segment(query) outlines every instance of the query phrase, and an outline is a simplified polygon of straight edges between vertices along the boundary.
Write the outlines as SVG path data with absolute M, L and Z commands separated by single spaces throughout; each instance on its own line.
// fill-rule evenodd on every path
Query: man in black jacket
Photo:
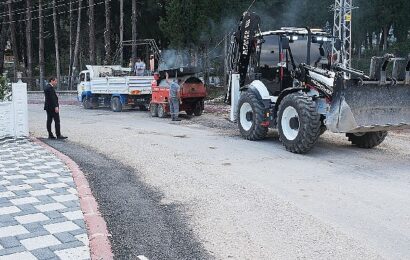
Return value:
M 47 138 L 52 139 L 56 139 L 51 130 L 51 125 L 53 120 L 54 120 L 57 139 L 66 139 L 67 137 L 61 135 L 60 128 L 59 106 L 58 99 L 57 95 L 55 91 L 55 87 L 57 84 L 57 79 L 53 77 L 51 77 L 47 85 L 44 89 L 45 99 L 44 110 L 46 110 L 47 114 L 47 129 L 49 137 Z

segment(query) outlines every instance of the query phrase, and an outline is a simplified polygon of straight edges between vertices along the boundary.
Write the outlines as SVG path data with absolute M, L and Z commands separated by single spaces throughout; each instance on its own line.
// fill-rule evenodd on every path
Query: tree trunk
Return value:
M 388 40 L 389 30 L 390 26 L 384 26 L 383 32 L 384 30 L 383 39 L 383 51 L 386 51 L 388 47 Z
M 124 29 L 124 0 L 120 0 L 120 63 L 122 67 L 124 62 L 123 51 Z
M 381 36 L 379 38 L 379 51 L 383 51 L 384 42 L 385 36 L 384 38 L 385 31 L 383 26 Z
M 137 38 L 137 4 L 136 0 L 132 0 L 132 44 L 132 63 L 134 67 L 134 65 L 137 59 L 137 48 L 136 44 Z
M 111 23 L 110 10 L 110 0 L 105 0 L 105 20 L 106 22 L 104 35 L 105 43 L 105 55 L 104 64 L 107 65 L 111 64 L 111 32 L 110 27 Z
M 44 87 L 45 75 L 45 68 L 44 49 L 44 26 L 43 13 L 42 0 L 39 0 L 38 11 L 39 9 L 39 62 L 40 82 L 40 89 L 41 91 Z
M 56 0 L 53 0 L 53 16 L 54 36 L 55 46 L 56 66 L 56 75 L 58 82 L 58 88 L 60 88 L 61 84 L 61 77 L 60 58 L 59 47 L 58 28 L 57 12 L 56 5 Z
M 26 38 L 27 58 L 27 73 L 28 81 L 27 79 L 28 85 L 28 89 L 31 89 L 33 80 L 32 65 L 33 56 L 32 49 L 32 4 L 31 0 L 26 0 L 27 15 L 26 32 Z
M 69 64 L 68 83 L 68 88 L 71 89 L 72 89 L 72 80 L 73 82 L 72 76 L 73 58 L 73 15 L 73 5 L 72 0 L 70 0 L 69 5 Z
M 1 28 L 0 37 L 0 75 L 1 77 L 4 71 L 4 61 L 5 49 L 7 42 L 8 29 L 8 25 L 6 17 L 4 17 Z
M 78 61 L 79 52 L 80 46 L 80 38 L 81 22 L 81 18 L 82 0 L 79 0 L 78 7 L 77 27 L 76 38 L 74 51 L 73 68 L 72 75 L 73 79 L 77 71 Z
M 20 65 L 19 60 L 20 62 L 18 48 L 17 44 L 16 31 L 15 23 L 13 15 L 13 11 L 12 0 L 8 0 L 8 13 L 10 24 L 10 38 L 12 46 L 13 53 L 14 59 L 14 80 L 16 80 L 17 76 L 17 70 L 20 70 Z
M 90 64 L 92 65 L 96 65 L 96 53 L 95 32 L 95 24 L 94 5 L 94 0 L 89 0 L 89 48 Z
M 370 50 L 373 50 L 373 32 L 369 33 L 368 37 Z
M 367 31 L 364 39 L 364 46 L 365 50 L 368 50 L 368 34 Z

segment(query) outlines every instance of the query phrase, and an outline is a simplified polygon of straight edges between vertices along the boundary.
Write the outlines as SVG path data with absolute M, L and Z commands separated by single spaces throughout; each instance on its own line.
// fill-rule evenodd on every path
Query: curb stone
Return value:
M 108 231 L 106 223 L 104 219 L 101 215 L 98 209 L 98 205 L 92 193 L 87 180 L 84 174 L 76 163 L 71 159 L 57 150 L 46 144 L 35 137 L 31 136 L 30 139 L 34 142 L 40 145 L 57 156 L 61 160 L 65 163 L 72 173 L 73 178 L 76 185 L 80 202 L 80 207 L 83 212 L 89 238 L 90 244 L 91 258 L 94 260 L 109 260 L 114 259 L 114 257 L 109 239 L 110 235 Z

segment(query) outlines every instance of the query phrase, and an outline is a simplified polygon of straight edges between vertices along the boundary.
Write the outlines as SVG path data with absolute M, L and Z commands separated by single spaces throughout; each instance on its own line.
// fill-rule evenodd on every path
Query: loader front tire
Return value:
M 268 131 L 268 127 L 261 125 L 265 120 L 265 108 L 263 102 L 256 95 L 249 91 L 247 91 L 241 94 L 239 101 L 237 120 L 239 129 L 241 134 L 245 139 L 255 141 L 264 139 L 266 136 Z
M 312 98 L 302 93 L 293 93 L 286 96 L 280 103 L 278 113 L 278 126 L 279 138 L 280 140 L 287 150 L 293 153 L 301 154 L 309 152 L 315 145 L 320 135 L 321 127 L 320 115 L 316 109 L 316 105 Z
M 346 136 L 347 136 L 349 141 L 354 145 L 355 145 L 360 148 L 364 148 L 369 149 L 377 146 L 381 144 L 385 139 L 387 135 L 387 131 L 380 131 L 376 132 L 358 133 L 347 133 Z

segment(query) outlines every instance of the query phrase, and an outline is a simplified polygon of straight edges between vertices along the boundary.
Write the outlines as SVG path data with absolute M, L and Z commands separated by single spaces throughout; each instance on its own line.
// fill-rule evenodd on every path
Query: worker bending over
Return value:
M 169 76 L 167 72 L 166 75 L 166 82 L 168 83 L 169 87 L 169 104 L 172 121 L 181 121 L 178 117 L 179 113 L 180 97 L 180 87 L 178 83 L 169 79 Z

